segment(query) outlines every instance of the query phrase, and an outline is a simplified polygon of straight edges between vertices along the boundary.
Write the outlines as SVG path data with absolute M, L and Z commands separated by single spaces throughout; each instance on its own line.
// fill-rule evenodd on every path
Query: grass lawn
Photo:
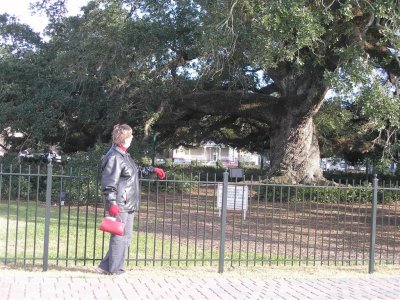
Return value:
M 66 206 L 60 207 L 52 205 L 50 216 L 49 241 L 49 265 L 55 265 L 68 266 L 97 265 L 99 260 L 104 256 L 108 248 L 108 234 L 105 234 L 97 229 L 103 214 L 103 210 L 88 206 Z M 140 221 L 140 230 L 137 230 L 138 225 L 136 221 L 128 259 L 128 266 L 203 266 L 218 265 L 219 249 L 219 240 L 214 240 L 213 242 L 186 236 L 172 237 L 167 230 L 160 232 L 145 225 L 145 219 L 142 214 Z M 18 203 L 13 201 L 0 203 L 0 238 L 1 242 L 0 257 L 8 264 L 41 265 L 43 260 L 44 238 L 45 208 L 43 203 L 37 204 L 33 202 Z M 234 259 L 248 259 L 255 262 L 265 258 L 260 254 L 250 254 L 244 250 L 227 252 Z M 271 258 L 277 260 L 276 255 Z M 247 264 L 241 261 L 242 266 Z M 154 216 L 150 218 L 154 221 Z

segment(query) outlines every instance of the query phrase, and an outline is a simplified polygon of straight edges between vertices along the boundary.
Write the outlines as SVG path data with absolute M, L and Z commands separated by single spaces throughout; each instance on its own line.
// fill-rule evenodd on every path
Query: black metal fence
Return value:
M 377 178 L 372 185 L 356 186 L 343 184 L 334 186 L 281 185 L 266 184 L 252 180 L 229 182 L 228 172 L 224 172 L 223 181 L 217 181 L 216 176 L 182 175 L 173 175 L 162 181 L 151 178 L 141 180 L 141 210 L 135 215 L 134 234 L 127 259 L 128 265 L 177 266 L 216 266 L 221 273 L 226 265 L 264 266 L 279 265 L 367 265 L 372 273 L 375 264 L 400 264 L 399 199 L 399 186 L 379 187 Z M 4 264 L 25 265 L 41 265 L 45 271 L 51 265 L 97 265 L 108 249 L 108 235 L 97 229 L 104 214 L 103 203 L 98 178 L 76 174 L 71 170 L 59 170 L 53 173 L 53 166 L 42 167 L 0 167 L 0 259 Z

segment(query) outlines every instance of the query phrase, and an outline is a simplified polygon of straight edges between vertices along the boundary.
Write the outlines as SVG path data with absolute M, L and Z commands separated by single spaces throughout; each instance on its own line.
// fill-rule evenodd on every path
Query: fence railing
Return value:
M 218 266 L 218 271 L 223 272 L 225 265 L 265 266 L 284 265 L 368 265 L 369 272 L 373 273 L 375 264 L 400 264 L 400 236 L 398 219 L 399 187 L 379 187 L 377 178 L 372 185 L 361 186 L 341 185 L 331 186 L 277 185 L 248 180 L 230 182 L 226 171 L 222 182 L 207 176 L 171 176 L 162 181 L 151 178 L 141 180 L 141 210 L 135 215 L 134 234 L 126 264 L 133 266 L 144 265 L 161 266 Z M 48 164 L 47 168 L 0 167 L 0 259 L 4 264 L 39 265 L 45 270 L 51 265 L 97 265 L 108 248 L 108 235 L 98 230 L 104 211 L 98 176 L 87 176 L 76 174 L 71 170 L 53 172 L 52 166 Z

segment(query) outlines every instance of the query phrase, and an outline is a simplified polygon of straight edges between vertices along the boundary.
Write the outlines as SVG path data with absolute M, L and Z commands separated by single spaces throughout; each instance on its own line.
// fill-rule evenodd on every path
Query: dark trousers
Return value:
M 109 245 L 109 249 L 107 253 L 99 265 L 100 268 L 107 272 L 116 273 L 124 271 L 124 265 L 129 246 L 132 238 L 133 228 L 134 213 L 120 213 L 119 217 L 120 217 L 125 224 L 124 236 L 120 236 L 111 234 L 110 239 Z

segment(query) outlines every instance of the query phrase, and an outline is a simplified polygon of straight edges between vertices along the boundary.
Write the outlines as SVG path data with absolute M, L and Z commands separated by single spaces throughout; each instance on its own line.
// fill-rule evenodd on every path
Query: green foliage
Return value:
M 53 202 L 58 202 L 61 192 L 67 193 L 70 203 L 75 205 L 92 204 L 101 201 L 101 193 L 99 184 L 100 174 L 100 160 L 112 145 L 99 142 L 92 148 L 88 151 L 82 151 L 71 154 L 62 154 L 62 163 L 53 163 L 52 168 L 54 176 L 52 180 L 53 188 L 51 197 Z M 13 198 L 20 192 L 20 197 L 25 198 L 28 192 L 40 195 L 39 201 L 45 201 L 47 162 L 35 161 L 30 163 L 25 161 L 11 153 L 1 158 L 2 168 L 3 172 L 9 171 L 18 174 L 18 173 L 33 174 L 28 180 L 25 176 L 7 177 L 3 177 L 4 180 L 2 190 L 3 195 L 7 195 L 11 192 Z M 140 164 L 149 165 L 149 161 L 143 153 L 142 145 L 138 143 L 134 143 L 128 150 L 134 159 Z M 41 176 L 36 174 L 42 174 Z
M 257 199 L 275 203 L 285 203 L 290 202 L 300 206 L 305 203 L 320 203 L 340 205 L 343 204 L 351 204 L 356 206 L 362 204 L 369 204 L 372 202 L 373 194 L 372 184 L 365 182 L 361 185 L 344 184 L 325 186 L 306 186 L 300 185 L 296 186 L 284 185 L 256 185 L 252 186 L 252 191 Z M 380 188 L 379 187 L 377 195 L 377 203 L 393 203 L 398 201 L 398 195 L 393 191 Z
M 132 9 L 123 0 L 107 1 L 91 1 L 84 7 L 82 16 L 65 17 L 64 1 L 44 0 L 36 4 L 36 8 L 43 7 L 51 22 L 47 29 L 48 39 L 44 42 L 29 28 L 5 15 L 0 16 L 0 103 L 2 110 L 0 117 L 0 128 L 9 127 L 24 134 L 24 139 L 11 141 L 14 148 L 19 150 L 23 147 L 43 148 L 49 144 L 59 144 L 65 153 L 85 152 L 94 147 L 98 141 L 108 142 L 112 125 L 123 122 L 134 126 L 137 139 L 157 128 L 170 127 L 165 132 L 162 147 L 167 148 L 175 143 L 199 141 L 212 137 L 222 143 L 228 141 L 261 151 L 265 146 L 273 117 L 255 120 L 252 116 L 199 116 L 194 113 L 181 137 L 170 133 L 179 131 L 179 125 L 168 119 L 157 125 L 167 111 L 179 115 L 180 102 L 188 93 L 218 90 L 257 93 L 266 83 L 274 85 L 273 98 L 284 103 L 291 97 L 300 97 L 306 102 L 321 99 L 325 90 L 332 85 L 345 102 L 357 107 L 352 111 L 335 102 L 319 118 L 320 136 L 324 154 L 346 153 L 337 140 L 362 136 L 364 141 L 373 142 L 374 146 L 356 155 L 392 156 L 398 128 L 399 103 L 398 94 L 391 92 L 398 85 L 399 67 L 396 54 L 400 46 L 398 30 L 399 8 L 397 1 L 322 1 L 283 0 L 279 1 L 189 1 L 137 1 Z M 371 126 L 366 130 L 361 126 L 352 126 L 356 118 Z M 195 128 L 197 134 L 189 135 L 190 128 Z M 144 150 L 138 157 L 148 157 Z M 385 83 L 379 82 L 379 78 L 386 78 Z M 373 73 L 379 68 L 382 74 Z M 297 105 L 283 108 L 290 110 Z M 99 157 L 90 157 L 91 162 Z
M 165 160 L 165 167 L 167 168 L 171 168 L 173 166 L 173 162 L 172 159 L 168 158 L 166 159 Z
M 223 169 L 224 168 L 223 164 L 221 160 L 217 160 L 216 163 L 216 168 L 219 169 Z
M 391 94 L 388 84 L 383 85 L 376 79 L 368 86 L 364 86 L 358 98 L 358 104 L 362 107 L 361 112 L 362 116 L 366 116 L 374 122 L 376 130 L 381 130 L 385 128 L 389 125 L 398 129 L 400 129 L 400 120 L 398 116 L 400 115 L 400 102 L 398 97 L 394 98 Z
M 341 101 L 337 99 L 333 99 L 324 103 L 314 120 L 317 127 L 318 139 L 321 151 L 321 157 L 331 157 L 337 155 L 337 141 L 342 138 L 348 137 L 355 128 L 356 130 L 356 125 L 351 123 L 352 117 L 351 111 L 342 107 Z
M 269 65 L 273 66 L 282 61 L 291 61 L 296 59 L 297 64 L 303 65 L 304 61 L 297 55 L 299 50 L 305 47 L 309 48 L 313 51 L 317 50 L 318 44 L 322 42 L 322 36 L 327 32 L 322 24 L 330 24 L 332 19 L 329 13 L 325 13 L 312 6 L 304 6 L 304 1 L 294 1 L 287 0 L 283 1 L 272 1 L 259 8 L 258 14 L 261 16 L 259 31 L 259 39 L 262 43 L 262 57 L 266 58 L 264 62 Z

